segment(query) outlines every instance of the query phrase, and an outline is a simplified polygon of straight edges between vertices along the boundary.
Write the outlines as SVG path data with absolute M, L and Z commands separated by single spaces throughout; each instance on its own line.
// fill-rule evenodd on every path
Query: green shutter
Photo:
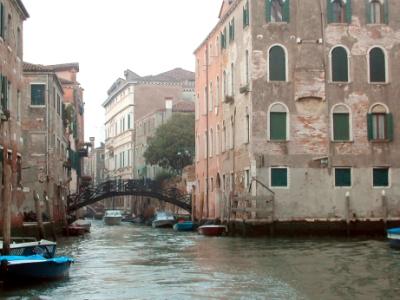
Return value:
M 351 0 L 347 0 L 346 7 L 346 22 L 350 24 L 352 20 L 352 4 Z
M 7 102 L 8 104 L 8 81 L 6 76 L 1 76 L 1 105 L 4 111 L 5 110 L 8 108 Z
M 265 14 L 266 22 L 271 22 L 271 5 L 270 1 L 272 0 L 265 0 Z
M 393 117 L 392 113 L 388 113 L 386 116 L 386 120 L 387 140 L 392 141 L 393 139 Z
M 351 185 L 351 169 L 349 168 L 335 168 L 335 186 L 338 187 L 350 187 Z
M 290 21 L 290 0 L 286 0 L 283 6 L 283 21 L 289 23 Z
M 287 129 L 286 126 L 286 122 L 287 114 L 284 112 L 270 112 L 270 140 L 286 140 L 287 138 L 286 133 Z
M 4 149 L 0 148 L 0 162 L 3 162 L 3 150 Z
M 366 23 L 368 24 L 372 23 L 371 8 L 370 4 L 370 0 L 365 0 L 365 7 L 366 19 Z
M 384 3 L 384 22 L 385 24 L 389 24 L 389 0 L 385 0 Z
M 327 0 L 327 23 L 332 23 L 334 22 L 333 9 L 333 5 L 331 1 L 332 0 Z
M 334 113 L 333 116 L 333 130 L 334 140 L 337 141 L 346 141 L 350 140 L 349 119 L 349 114 L 347 113 Z
M 4 14 L 5 16 L 4 11 L 4 7 L 3 3 L 0 3 L 0 36 L 4 38 L 4 29 L 5 25 Z
M 348 55 L 346 49 L 342 47 L 337 47 L 332 50 L 331 58 L 332 76 L 332 81 L 335 82 L 347 82 L 349 81 L 348 74 Z
M 382 49 L 376 47 L 371 50 L 369 54 L 370 80 L 370 82 L 386 82 L 386 70 L 385 55 Z
M 272 81 L 286 81 L 286 61 L 285 52 L 283 48 L 279 46 L 275 46 L 270 49 L 269 54 L 269 80 Z
M 287 168 L 271 168 L 271 187 L 288 187 Z
M 373 171 L 373 186 L 376 187 L 385 187 L 389 185 L 389 169 L 387 168 L 374 168 Z
M 371 113 L 368 113 L 367 116 L 367 134 L 368 140 L 373 140 L 373 118 Z
M 31 104 L 34 105 L 45 105 L 45 85 L 41 84 L 32 84 L 31 87 Z M 59 113 L 59 110 L 58 111 Z

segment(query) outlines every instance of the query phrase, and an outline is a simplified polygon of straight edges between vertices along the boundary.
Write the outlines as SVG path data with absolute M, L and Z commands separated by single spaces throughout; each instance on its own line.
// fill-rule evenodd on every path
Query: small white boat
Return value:
M 120 211 L 118 210 L 107 210 L 105 213 L 103 220 L 106 225 L 120 225 L 122 219 L 122 215 Z
M 168 212 L 157 212 L 154 220 L 152 223 L 152 227 L 155 228 L 165 228 L 170 227 L 172 228 L 173 226 L 177 221 L 173 214 L 172 214 Z
M 87 232 L 90 232 L 91 224 L 91 222 L 87 220 L 81 219 L 79 219 L 75 221 L 69 226 L 76 227 L 80 227 L 84 229 L 86 233 Z

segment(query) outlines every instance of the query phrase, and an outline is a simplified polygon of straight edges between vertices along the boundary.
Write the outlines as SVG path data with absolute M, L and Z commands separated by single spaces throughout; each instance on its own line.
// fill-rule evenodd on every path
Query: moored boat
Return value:
M 122 215 L 120 211 L 118 210 L 107 210 L 105 213 L 103 220 L 106 225 L 120 225 L 122 219 Z
M 398 228 L 392 228 L 387 230 L 387 236 L 389 240 L 390 247 L 394 248 L 395 249 L 400 249 L 400 227 L 396 227 Z
M 152 222 L 152 227 L 155 228 L 171 228 L 177 222 L 173 214 L 172 214 L 168 212 L 161 211 L 156 213 L 155 218 Z
M 198 228 L 198 232 L 203 235 L 208 236 L 221 236 L 221 235 L 226 233 L 227 231 L 227 227 L 224 225 L 215 225 L 211 224 L 209 225 L 203 225 Z
M 10 245 L 10 256 L 27 256 L 34 255 L 38 254 L 43 256 L 46 258 L 50 258 L 54 257 L 56 250 L 56 243 L 51 241 L 46 240 L 34 241 L 34 239 L 30 239 L 33 241 L 25 242 L 19 242 L 21 243 L 12 242 Z M 3 243 L 4 242 L 0 241 L 0 253 L 3 248 Z
M 174 223 L 173 229 L 176 231 L 193 231 L 194 227 L 194 223 L 191 221 L 182 221 L 184 222 L 179 222 L 175 224 Z
M 69 226 L 75 227 L 79 227 L 84 229 L 86 233 L 90 232 L 91 224 L 91 222 L 87 220 L 79 219 L 75 221 Z
M 22 281 L 41 281 L 56 280 L 68 276 L 71 263 L 73 262 L 73 259 L 66 257 L 62 257 L 46 258 L 40 255 L 34 255 L 30 256 L 0 256 L 0 262 L 1 266 L 0 271 L 0 279 L 6 282 L 14 282 L 18 283 Z

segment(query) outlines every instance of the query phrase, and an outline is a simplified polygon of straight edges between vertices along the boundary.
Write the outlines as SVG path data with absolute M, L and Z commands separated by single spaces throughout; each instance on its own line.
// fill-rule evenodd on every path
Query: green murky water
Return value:
M 112 227 L 104 226 L 101 221 L 93 221 L 92 232 L 83 238 L 72 238 L 60 240 L 58 254 L 72 256 L 76 261 L 71 269 L 69 278 L 62 281 L 26 287 L 8 288 L 0 288 L 0 299 L 174 299 L 400 299 L 400 251 L 391 250 L 385 241 L 368 240 L 306 239 L 269 239 L 265 238 L 249 239 L 223 237 L 213 238 L 200 236 L 195 233 L 176 233 L 168 229 L 155 229 L 148 227 L 128 224 Z

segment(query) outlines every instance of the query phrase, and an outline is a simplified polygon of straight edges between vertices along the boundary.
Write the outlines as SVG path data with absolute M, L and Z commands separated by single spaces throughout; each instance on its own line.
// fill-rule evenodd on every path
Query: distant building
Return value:
M 138 119 L 155 110 L 164 108 L 166 97 L 172 99 L 173 103 L 184 98 L 189 99 L 193 99 L 194 95 L 194 73 L 181 69 L 176 69 L 153 76 L 148 76 L 142 77 L 129 70 L 125 71 L 125 79 L 121 78 L 117 79 L 108 91 L 108 97 L 103 104 L 105 111 L 105 177 L 117 179 L 132 179 L 137 172 L 134 163 L 133 152 L 135 148 L 135 123 Z M 130 204 L 127 197 L 115 199 L 114 203 L 115 207 L 126 210 L 130 209 Z
M 134 162 L 136 173 L 134 174 L 134 178 L 147 178 L 154 179 L 157 175 L 157 174 L 163 170 L 160 166 L 146 164 L 145 159 L 143 155 L 147 148 L 150 140 L 155 135 L 157 128 L 164 124 L 175 114 L 192 114 L 194 118 L 195 105 L 193 101 L 180 101 L 173 104 L 171 99 L 165 99 L 165 109 L 159 109 L 140 118 L 135 123 L 135 141 Z
M 84 174 L 91 177 L 93 185 L 96 185 L 104 181 L 105 177 L 104 176 L 104 163 L 105 153 L 104 155 L 105 146 L 102 142 L 99 147 L 95 147 L 95 138 L 91 136 L 90 141 L 91 145 L 91 149 L 87 158 L 85 158 L 85 170 Z
M 44 202 L 48 196 L 49 206 L 49 211 L 45 210 L 46 213 L 54 217 L 55 222 L 63 220 L 66 203 L 66 197 L 69 193 L 69 182 L 67 160 L 68 162 L 68 141 L 65 134 L 63 115 L 63 90 L 59 79 L 53 70 L 45 66 L 24 63 L 24 74 L 27 90 L 27 97 L 23 99 L 21 107 L 21 124 L 24 142 L 23 155 L 27 159 L 23 161 L 22 183 L 29 193 L 25 196 L 31 201 L 25 201 L 24 208 L 24 212 L 35 211 L 33 195 L 35 191 Z
M 0 5 L 0 57 L 1 61 L 0 68 L 0 200 L 0 211 L 4 211 L 3 203 L 8 202 L 10 204 L 12 227 L 22 226 L 23 219 L 22 214 L 21 207 L 24 203 L 24 197 L 22 185 L 21 170 L 21 165 L 24 159 L 22 156 L 22 149 L 24 142 L 21 131 L 21 116 L 22 102 L 25 95 L 25 88 L 22 75 L 23 69 L 23 22 L 30 16 L 20 0 L 1 0 Z M 3 228 L 2 224 L 4 219 L 4 214 L 0 218 L 0 226 Z M 9 178 L 7 173 L 12 173 Z
M 328 228 L 335 221 L 340 231 L 353 221 L 366 226 L 374 224 L 381 230 L 383 222 L 400 220 L 399 180 L 400 160 L 398 149 L 400 141 L 398 100 L 400 75 L 396 66 L 400 63 L 399 20 L 400 7 L 396 1 L 322 1 L 316 0 L 286 1 L 222 0 L 219 22 L 196 50 L 196 191 L 195 214 L 197 218 L 211 218 L 260 224 L 273 223 L 276 228 L 287 222 L 299 230 L 317 222 Z

